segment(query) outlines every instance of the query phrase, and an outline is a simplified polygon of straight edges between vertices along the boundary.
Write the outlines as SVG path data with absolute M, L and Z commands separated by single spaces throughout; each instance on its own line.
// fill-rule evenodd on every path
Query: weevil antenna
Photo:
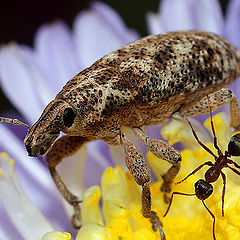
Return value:
M 0 122 L 9 123 L 14 125 L 18 125 L 23 126 L 27 128 L 28 128 L 29 131 L 30 127 L 30 126 L 23 122 L 17 119 L 14 119 L 2 117 L 0 115 Z

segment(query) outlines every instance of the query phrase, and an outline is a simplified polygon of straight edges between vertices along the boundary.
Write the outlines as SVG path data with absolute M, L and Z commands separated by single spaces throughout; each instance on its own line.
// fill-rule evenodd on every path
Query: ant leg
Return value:
M 231 164 L 235 164 L 233 165 L 237 168 L 240 168 L 240 166 L 236 163 L 230 159 L 228 159 L 228 163 Z
M 171 195 L 171 196 L 168 207 L 164 215 L 162 216 L 165 217 L 167 215 L 169 211 L 173 200 L 173 196 L 176 194 L 177 195 L 192 196 L 195 196 L 197 194 L 190 194 L 178 192 L 173 192 Z
M 171 192 L 171 185 L 174 179 L 178 173 L 180 169 L 182 159 L 180 153 L 167 143 L 163 141 L 155 139 L 152 138 L 145 135 L 144 131 L 140 128 L 135 128 L 133 129 L 136 135 L 143 143 L 148 149 L 151 152 L 156 156 L 168 162 L 172 165 L 164 175 L 162 175 L 163 181 L 163 183 L 161 187 L 161 191 L 163 192 L 164 196 L 164 200 L 167 204 L 169 202 L 169 198 L 166 194 Z
M 220 172 L 223 180 L 223 184 L 222 197 L 222 217 L 224 217 L 224 201 L 226 186 L 226 178 L 225 174 L 221 171 Z
M 240 175 L 240 172 L 237 170 L 229 166 L 226 166 L 229 168 L 235 173 L 238 175 Z
M 217 143 L 217 139 L 215 131 L 213 122 L 212 117 L 212 110 L 211 103 L 208 97 L 209 96 L 207 96 L 209 104 L 210 114 L 210 119 L 213 136 L 214 146 L 217 150 L 219 155 L 219 156 L 223 156 L 223 154 Z
M 150 173 L 148 167 L 144 158 L 140 152 L 127 138 L 124 134 L 120 134 L 120 138 L 124 148 L 125 154 L 125 159 L 126 165 L 129 171 L 138 185 L 142 186 L 142 212 L 144 217 L 146 218 L 150 218 L 150 222 L 152 223 L 152 228 L 155 232 L 158 228 L 161 238 L 161 240 L 165 240 L 165 235 L 162 227 L 163 225 L 159 218 L 157 217 L 155 212 L 151 211 L 151 195 L 149 183 L 150 179 Z
M 204 206 L 212 217 L 213 219 L 213 239 L 216 240 L 215 231 L 215 217 L 213 213 L 211 211 L 206 205 L 204 201 L 202 199 L 202 202 Z
M 191 123 L 188 119 L 186 119 L 188 122 L 191 128 L 193 134 L 195 138 L 199 144 L 201 146 L 208 152 L 213 156 L 214 156 L 215 159 L 218 157 L 204 144 L 200 141 L 194 129 L 193 128 L 192 124 Z
M 213 166 L 213 163 L 210 161 L 208 161 L 204 163 L 199 166 L 193 171 L 189 174 L 182 180 L 174 184 L 179 184 L 186 180 L 186 179 L 197 172 L 204 166 L 208 165 L 209 166 Z

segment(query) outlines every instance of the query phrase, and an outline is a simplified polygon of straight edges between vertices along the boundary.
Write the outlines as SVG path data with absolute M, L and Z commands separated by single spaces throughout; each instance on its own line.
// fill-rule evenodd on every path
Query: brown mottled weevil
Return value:
M 205 173 L 205 180 L 203 179 L 198 180 L 195 184 L 195 193 L 191 194 L 179 192 L 173 192 L 171 196 L 169 204 L 164 217 L 168 214 L 172 203 L 173 198 L 175 195 L 194 196 L 201 200 L 204 206 L 209 213 L 213 219 L 213 239 L 216 240 L 215 231 L 215 217 L 211 210 L 207 206 L 204 201 L 209 197 L 210 197 L 213 192 L 213 187 L 211 183 L 216 182 L 221 175 L 223 181 L 222 198 L 222 217 L 224 217 L 224 200 L 226 188 L 226 175 L 222 171 L 223 168 L 228 168 L 238 175 L 240 175 L 240 171 L 236 170 L 240 168 L 240 166 L 228 157 L 235 156 L 240 156 L 240 134 L 239 132 L 233 135 L 230 140 L 228 146 L 228 150 L 226 150 L 224 154 L 219 147 L 217 143 L 217 139 L 213 123 L 211 105 L 210 107 L 210 115 L 211 125 L 213 137 L 213 143 L 216 150 L 217 150 L 218 156 L 213 153 L 211 149 L 210 149 L 203 143 L 199 139 L 190 121 L 187 120 L 191 128 L 193 134 L 195 138 L 202 148 L 203 148 L 215 158 L 215 162 L 207 161 L 202 164 L 195 169 L 182 180 L 176 183 L 177 184 L 181 183 L 200 170 L 205 166 L 209 166 L 209 169 Z M 235 166 L 233 167 L 229 165 Z
M 102 140 L 113 145 L 123 144 L 126 155 L 126 164 L 134 179 L 138 185 L 142 186 L 142 208 L 143 216 L 151 220 L 154 230 L 158 228 L 161 233 L 161 238 L 165 239 L 160 220 L 156 225 L 156 214 L 151 211 L 151 197 L 149 185 L 150 175 L 147 165 L 141 153 L 127 138 L 120 130 L 124 127 L 128 127 L 134 130 L 137 136 L 146 146 L 152 152 L 157 156 L 171 163 L 172 167 L 162 176 L 164 181 L 161 189 L 165 194 L 170 192 L 172 183 L 180 168 L 181 156 L 175 149 L 163 141 L 153 139 L 145 135 L 143 128 L 150 125 L 162 124 L 171 118 L 184 118 L 209 112 L 206 102 L 206 95 L 210 98 L 214 110 L 225 103 L 230 102 L 231 124 L 236 130 L 240 125 L 238 101 L 231 91 L 225 88 L 240 76 L 240 54 L 231 44 L 221 37 L 211 33 L 192 31 L 182 31 L 145 37 L 108 54 L 78 74 L 66 84 L 53 101 L 49 103 L 36 123 L 32 126 L 24 140 L 29 156 L 39 156 L 48 152 L 46 156 L 48 167 L 54 181 L 62 195 L 75 209 L 74 221 L 75 227 L 80 219 L 80 208 L 78 199 L 67 188 L 56 171 L 56 166 L 65 157 L 72 155 L 86 142 L 96 140 Z M 56 140 L 62 130 L 66 135 Z

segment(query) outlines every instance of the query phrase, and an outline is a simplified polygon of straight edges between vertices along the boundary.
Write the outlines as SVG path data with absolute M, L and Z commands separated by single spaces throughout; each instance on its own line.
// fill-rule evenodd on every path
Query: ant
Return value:
M 217 143 L 217 138 L 216 136 L 212 118 L 212 112 L 211 105 L 209 105 L 210 112 L 211 126 L 213 136 L 213 140 L 214 146 L 218 153 L 218 156 L 213 153 L 209 148 L 200 141 L 190 121 L 186 119 L 190 126 L 193 134 L 199 145 L 212 155 L 215 159 L 215 162 L 207 161 L 202 164 L 189 174 L 182 180 L 176 183 L 177 184 L 181 183 L 189 177 L 197 172 L 205 166 L 211 167 L 205 172 L 205 180 L 203 179 L 198 180 L 195 184 L 195 194 L 190 194 L 179 192 L 174 192 L 172 193 L 168 207 L 164 216 L 165 217 L 168 213 L 172 203 L 173 197 L 175 195 L 195 196 L 202 201 L 202 203 L 213 219 L 213 239 L 216 240 L 215 231 L 215 216 L 211 211 L 206 205 L 204 201 L 206 199 L 213 193 L 213 187 L 211 183 L 216 182 L 220 175 L 223 179 L 222 200 L 222 217 L 224 217 L 224 199 L 226 187 L 226 177 L 222 170 L 224 168 L 228 168 L 232 170 L 236 174 L 240 175 L 240 172 L 237 170 L 235 168 L 240 168 L 240 166 L 228 157 L 235 156 L 240 156 L 240 133 L 237 133 L 231 137 L 228 146 L 228 150 L 226 150 L 224 154 L 220 149 Z M 230 164 L 234 164 L 234 168 L 230 166 Z

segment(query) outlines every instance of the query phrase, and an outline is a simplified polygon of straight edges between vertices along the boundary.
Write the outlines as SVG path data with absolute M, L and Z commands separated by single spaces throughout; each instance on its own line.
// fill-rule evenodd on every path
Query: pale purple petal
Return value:
M 57 93 L 68 80 L 78 73 L 80 68 L 80 64 L 76 60 L 75 53 L 71 36 L 70 31 L 66 24 L 60 21 L 57 21 L 52 24 L 42 25 L 37 32 L 35 38 L 35 47 L 38 60 L 43 69 L 50 84 L 55 87 L 55 93 Z
M 217 34 L 222 35 L 223 33 L 224 25 L 224 21 L 221 7 L 218 0 L 207 0 L 209 1 L 203 0 L 197 1 L 191 0 L 194 1 L 194 6 L 196 17 L 196 22 L 195 29 L 203 31 L 213 32 Z
M 11 218 L 12 222 L 24 238 L 29 239 L 38 239 L 46 232 L 54 230 L 50 223 L 46 219 L 32 203 L 26 195 L 23 190 L 15 173 L 13 160 L 5 153 L 1 153 L 0 158 L 0 201 L 3 205 L 7 213 Z M 33 226 L 29 227 L 31 223 Z
M 113 166 L 113 162 L 112 159 L 111 154 L 109 151 L 108 145 L 105 142 L 101 141 L 94 141 L 96 142 L 92 142 L 88 143 L 87 159 L 84 174 L 84 186 L 87 188 L 93 185 L 100 184 L 101 177 L 105 169 L 109 167 L 109 166 Z
M 161 18 L 160 14 L 149 12 L 148 12 L 146 16 L 147 24 L 148 33 L 152 35 L 163 33 L 165 32 L 165 29 L 160 22 L 161 22 Z
M 227 8 L 226 15 L 226 20 L 224 36 L 225 37 L 235 46 L 238 48 L 240 48 L 240 1 L 238 0 L 231 0 Z
M 39 112 L 39 116 L 40 115 L 45 106 L 55 97 L 56 91 L 56 86 L 51 84 L 43 68 L 39 62 L 38 58 L 34 50 L 28 47 L 21 47 L 23 46 L 19 47 L 19 51 L 21 54 L 22 60 L 28 64 L 31 71 L 32 82 L 34 83 L 34 90 L 36 99 L 41 103 L 42 107 L 41 111 Z
M 197 1 L 195 0 L 163 0 L 160 4 L 159 13 L 154 15 L 150 13 L 147 16 L 148 28 L 150 32 L 155 34 L 160 33 L 172 31 L 185 30 L 198 30 L 214 32 L 222 35 L 223 27 L 223 17 L 220 6 L 217 0 L 208 0 L 210 1 L 202 0 Z
M 0 205 L 0 214 L 1 218 L 0 231 L 0 239 L 6 240 L 10 239 L 25 240 L 22 237 L 16 229 L 12 222 L 8 216 L 5 210 Z
M 25 61 L 22 55 L 22 52 L 18 46 L 14 44 L 12 44 L 6 47 L 2 47 L 0 51 L 0 76 L 1 86 L 3 90 L 10 100 L 29 122 L 32 122 L 36 120 L 42 110 L 42 104 L 36 96 L 33 70 L 31 65 L 29 62 Z
M 89 10 L 83 11 L 76 17 L 73 28 L 74 30 L 74 38 L 79 61 L 83 66 L 84 68 L 89 66 L 97 60 L 108 53 L 126 44 L 135 40 L 139 37 L 136 33 L 126 27 L 123 22 L 117 14 L 111 8 L 106 5 L 102 3 L 94 3 L 93 8 Z
M 92 2 L 91 6 L 94 11 L 99 15 L 104 23 L 109 25 L 109 26 L 121 40 L 122 41 L 128 43 L 136 40 L 140 37 L 138 33 L 135 30 L 126 28 L 126 25 L 117 12 L 116 12 L 107 5 L 101 2 L 99 2 L 95 1 L 97 2 Z
M 159 12 L 161 17 L 160 22 L 161 25 L 165 32 L 172 31 L 183 30 L 194 29 L 195 24 L 194 21 L 194 14 L 193 10 L 192 1 L 190 0 L 165 0 L 161 1 Z M 200 1 L 197 1 L 197 5 L 198 3 Z
M 15 167 L 19 178 L 24 190 L 31 200 L 42 212 L 49 220 L 53 226 L 64 227 L 68 227 L 71 231 L 68 218 L 67 218 L 62 205 L 60 195 L 54 184 L 48 171 L 45 166 L 41 163 L 39 159 L 27 157 L 27 153 L 24 149 L 23 145 L 17 137 L 10 131 L 2 125 L 0 125 L 0 150 L 8 153 L 11 157 L 15 159 Z

